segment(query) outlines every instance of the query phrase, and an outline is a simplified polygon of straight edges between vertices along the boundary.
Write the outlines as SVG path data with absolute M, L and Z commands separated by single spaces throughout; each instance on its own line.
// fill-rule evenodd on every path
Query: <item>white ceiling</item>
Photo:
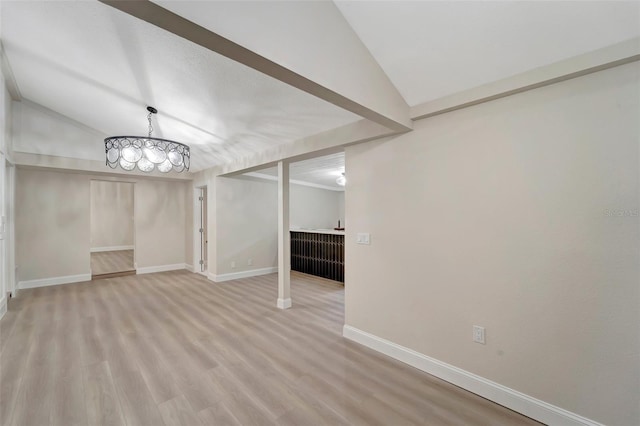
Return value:
M 336 183 L 336 179 L 345 171 L 345 161 L 344 152 L 333 154 L 292 163 L 290 165 L 290 179 L 293 181 L 304 182 L 309 184 L 325 186 L 337 190 L 344 190 L 344 188 Z M 278 175 L 276 166 L 269 168 L 258 170 L 253 174 L 260 174 L 274 176 Z
M 636 1 L 335 1 L 349 23 L 390 78 L 410 106 L 439 98 L 633 38 L 640 36 L 640 2 Z
M 187 143 L 192 147 L 192 171 L 224 163 L 356 121 L 360 117 L 170 33 L 96 1 L 1 1 L 2 42 L 23 97 L 106 135 L 146 134 L 146 104 L 159 108 L 154 135 Z M 410 106 L 422 103 L 635 37 L 640 36 L 640 1 L 575 1 L 337 1 L 340 11 Z M 86 149 L 75 149 L 62 138 L 41 140 L 48 148 L 33 147 L 34 151 L 69 157 L 79 156 L 101 158 L 104 154 L 102 140 L 89 138 Z M 300 171 L 299 179 L 335 186 L 335 177 L 320 176 L 331 168 L 326 159 L 316 163 L 319 172 Z M 293 16 L 294 23 L 277 31 L 289 31 L 291 40 L 308 27 Z M 242 32 L 269 39 L 269 25 L 260 25 L 261 30 Z M 177 10 L 204 10 L 196 3 L 181 2 Z M 326 63 L 324 75 L 339 73 L 338 64 Z M 247 2 L 241 9 L 253 14 L 257 9 Z M 291 53 L 287 47 L 277 44 L 280 53 Z M 269 18 L 256 13 L 248 21 Z M 226 22 L 223 16 L 214 22 Z
M 359 117 L 274 79 L 110 7 L 98 2 L 2 1 L 2 41 L 22 96 L 107 135 L 146 134 L 147 128 L 145 105 L 153 105 L 159 110 L 154 126 L 154 135 L 189 144 L 192 149 L 192 171 L 231 161 L 246 155 L 356 121 Z M 93 144 L 99 159 L 105 155 L 102 140 L 87 140 L 86 144 Z M 58 155 L 73 157 L 74 153 L 63 143 L 58 143 Z M 52 144 L 57 142 L 51 139 L 42 143 Z

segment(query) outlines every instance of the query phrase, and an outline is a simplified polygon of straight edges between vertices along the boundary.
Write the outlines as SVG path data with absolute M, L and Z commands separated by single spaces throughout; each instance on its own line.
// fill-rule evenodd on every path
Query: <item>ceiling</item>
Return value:
M 559 61 L 640 36 L 640 1 L 336 1 L 338 8 L 410 106 L 430 101 Z
M 2 42 L 22 97 L 105 135 L 147 134 L 145 105 L 155 106 L 159 111 L 154 124 L 154 135 L 190 144 L 192 151 L 192 172 L 226 163 L 356 121 L 361 117 L 173 34 L 97 1 L 0 1 Z M 342 34 L 365 46 L 376 61 L 410 106 L 455 93 L 635 37 L 640 36 L 640 1 L 553 2 L 525 1 L 336 1 L 338 19 L 354 31 Z M 271 15 L 256 13 L 266 3 L 242 2 L 174 2 L 161 0 L 162 5 L 192 20 L 214 9 L 225 16 L 207 15 L 207 25 L 227 36 L 269 40 L 297 40 L 302 33 L 332 30 L 309 25 L 297 11 L 304 9 L 304 2 L 288 9 L 287 25 L 282 28 L 269 21 Z M 88 145 L 83 150 L 73 149 L 60 138 L 37 138 L 36 143 L 48 144 L 46 149 L 33 147 L 34 151 L 67 157 L 103 159 L 104 149 L 100 138 L 75 139 Z M 310 170 L 314 162 L 292 167 L 292 178 L 335 186 L 335 177 L 323 176 L 333 167 L 344 167 L 344 159 L 318 159 L 317 173 Z M 273 58 L 296 52 L 293 44 L 277 43 Z M 321 70 L 327 77 L 342 72 L 337 63 L 327 63 Z M 307 52 L 330 52 L 336 47 L 327 42 L 325 46 L 307 46 Z
M 154 26 L 96 1 L 86 2 L 2 1 L 2 40 L 17 83 L 23 97 L 108 135 L 143 134 L 147 132 L 146 105 L 155 106 L 159 111 L 154 124 L 154 135 L 186 143 L 192 147 L 192 171 L 223 163 L 355 121 L 360 117 Z M 92 144 L 98 159 L 104 159 L 104 145 L 100 139 L 86 142 Z M 60 143 L 58 155 L 74 157 L 65 144 Z M 42 143 L 51 144 L 56 142 L 51 140 Z
M 342 191 L 344 187 L 337 184 L 335 180 L 345 172 L 345 159 L 344 152 L 340 152 L 334 154 L 291 163 L 289 171 L 290 175 L 290 180 L 315 185 L 317 185 Z M 259 170 L 251 174 L 255 176 L 256 174 L 277 177 L 278 174 L 276 166 Z

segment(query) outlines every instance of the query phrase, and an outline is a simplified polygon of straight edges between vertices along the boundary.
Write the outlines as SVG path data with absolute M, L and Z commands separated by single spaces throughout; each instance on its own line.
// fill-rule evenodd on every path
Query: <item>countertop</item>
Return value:
M 331 229 L 305 229 L 299 228 L 301 229 L 290 229 L 291 232 L 295 232 L 314 233 L 322 234 L 339 235 L 345 235 L 345 231 L 338 231 Z

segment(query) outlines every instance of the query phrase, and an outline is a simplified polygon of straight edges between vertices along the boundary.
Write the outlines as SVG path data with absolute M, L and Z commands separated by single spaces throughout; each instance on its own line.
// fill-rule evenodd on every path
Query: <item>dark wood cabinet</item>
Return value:
M 297 271 L 345 283 L 344 282 L 344 235 L 334 234 L 315 233 L 298 231 L 291 231 L 291 269 Z

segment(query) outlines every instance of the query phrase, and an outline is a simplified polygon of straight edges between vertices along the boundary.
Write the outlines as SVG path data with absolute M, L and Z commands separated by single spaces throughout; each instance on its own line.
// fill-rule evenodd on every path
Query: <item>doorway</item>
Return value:
M 106 278 L 110 277 L 135 274 L 134 227 L 134 184 L 129 182 L 91 180 L 90 200 L 90 213 L 91 241 L 90 250 L 92 279 Z

